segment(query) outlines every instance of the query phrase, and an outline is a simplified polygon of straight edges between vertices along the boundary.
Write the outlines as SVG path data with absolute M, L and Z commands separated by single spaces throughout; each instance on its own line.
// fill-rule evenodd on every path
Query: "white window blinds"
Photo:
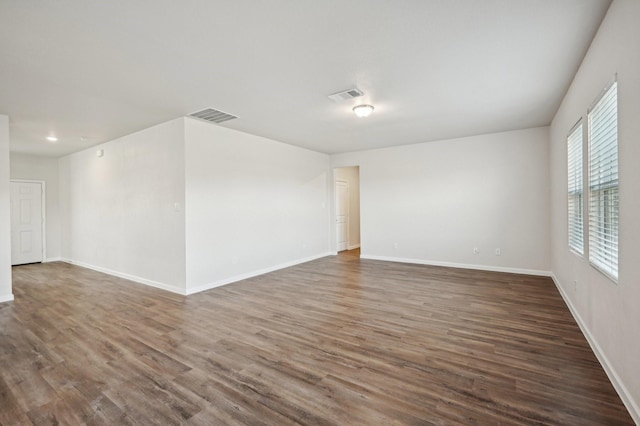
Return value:
M 582 120 L 573 129 L 570 133 L 567 139 L 568 169 L 568 242 L 571 249 L 580 254 L 584 253 L 583 242 L 583 141 Z
M 602 97 L 588 113 L 589 155 L 589 259 L 592 264 L 615 280 L 618 276 L 618 221 L 619 213 L 618 190 L 618 152 L 617 129 L 617 82 L 614 82 Z

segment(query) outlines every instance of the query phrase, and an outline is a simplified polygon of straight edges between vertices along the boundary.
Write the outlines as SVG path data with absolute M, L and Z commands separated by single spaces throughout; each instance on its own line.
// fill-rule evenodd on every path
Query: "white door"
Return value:
M 348 219 L 349 213 L 348 209 L 349 203 L 349 192 L 348 183 L 344 181 L 335 181 L 335 193 L 336 201 L 335 199 L 336 211 L 336 231 L 337 251 L 342 251 L 347 249 L 348 243 Z
M 42 185 L 41 183 L 33 182 L 11 182 L 11 231 L 12 265 L 17 265 L 31 263 L 42 262 L 43 258 L 43 242 Z

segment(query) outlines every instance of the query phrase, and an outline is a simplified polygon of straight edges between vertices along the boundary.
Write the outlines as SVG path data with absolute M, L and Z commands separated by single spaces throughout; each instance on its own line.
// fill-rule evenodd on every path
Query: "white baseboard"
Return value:
M 334 254 L 333 252 L 326 252 L 320 254 L 288 262 L 238 275 L 202 285 L 192 288 L 187 289 L 186 294 L 189 295 L 232 283 L 268 273 L 271 272 L 289 267 L 315 260 L 324 257 Z
M 184 289 L 155 281 L 121 272 L 101 267 L 70 259 L 61 258 L 61 261 L 103 273 L 132 281 L 138 283 L 146 285 L 164 290 L 183 295 L 185 295 Z
M 551 273 L 551 277 L 574 318 L 590 346 L 603 368 L 608 377 L 630 414 L 636 424 L 640 425 L 640 409 L 638 403 L 634 401 L 628 390 L 619 376 L 611 364 L 608 358 L 590 331 L 575 307 L 559 282 L 555 274 Z
M 43 263 L 55 262 L 59 261 L 63 261 L 62 257 L 52 257 L 44 260 Z
M 493 266 L 470 264 L 466 264 L 451 262 L 434 261 L 430 260 L 404 258 L 390 257 L 386 256 L 364 255 L 361 254 L 360 258 L 365 259 L 386 261 L 402 263 L 406 263 L 457 268 L 489 271 L 541 276 L 552 276 L 550 271 L 528 269 Z
M 62 258 L 60 260 L 67 263 L 94 270 L 103 273 L 168 291 L 183 295 L 189 295 L 217 287 L 263 274 L 318 259 L 333 254 L 330 252 L 320 254 L 308 257 L 258 270 L 217 281 L 186 290 L 173 286 L 128 274 L 70 259 Z
M 10 295 L 0 295 L 0 303 L 2 303 L 9 302 L 14 300 L 14 295 L 12 294 L 8 294 Z
M 360 248 L 360 244 L 356 244 L 352 245 L 349 245 L 347 248 L 347 250 L 351 250 L 355 249 Z

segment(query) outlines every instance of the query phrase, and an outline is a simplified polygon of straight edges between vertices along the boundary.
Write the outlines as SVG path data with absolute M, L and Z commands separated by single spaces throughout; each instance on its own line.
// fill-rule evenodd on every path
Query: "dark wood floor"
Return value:
M 549 278 L 360 260 L 356 254 L 349 253 L 322 259 L 191 296 L 183 297 L 63 263 L 21 266 L 13 268 L 15 302 L 0 305 L 0 424 L 238 424 L 261 425 L 312 424 L 367 425 L 390 424 L 531 424 L 602 425 L 633 423 Z

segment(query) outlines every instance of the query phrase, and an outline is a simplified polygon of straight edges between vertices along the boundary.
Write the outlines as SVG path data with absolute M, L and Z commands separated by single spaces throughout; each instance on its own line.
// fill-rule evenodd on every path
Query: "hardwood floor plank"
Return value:
M 17 359 L 8 365 L 3 362 L 0 374 L 0 378 L 3 378 L 11 393 L 24 412 L 53 401 L 58 397 L 54 389 L 43 379 L 35 365 L 29 362 L 29 359 Z
M 185 297 L 63 263 L 25 265 L 13 268 L 15 301 L 0 305 L 0 424 L 93 424 L 364 425 L 534 424 L 619 425 L 634 424 L 550 279 L 542 277 L 364 260 L 354 250 Z
M 225 375 L 209 375 L 203 371 L 193 370 L 177 378 L 176 382 L 191 390 L 207 402 L 205 410 L 192 418 L 189 423 L 198 424 L 212 424 L 212 420 L 216 419 L 227 424 L 245 424 L 268 425 L 276 424 L 281 425 L 296 423 L 258 402 L 258 395 L 252 392 L 247 392 L 245 387 L 230 386 L 229 383 L 237 384 L 236 379 Z
M 19 424 L 25 421 L 26 415 L 24 414 L 24 410 L 20 405 L 9 384 L 0 376 L 0 425 L 11 424 Z

